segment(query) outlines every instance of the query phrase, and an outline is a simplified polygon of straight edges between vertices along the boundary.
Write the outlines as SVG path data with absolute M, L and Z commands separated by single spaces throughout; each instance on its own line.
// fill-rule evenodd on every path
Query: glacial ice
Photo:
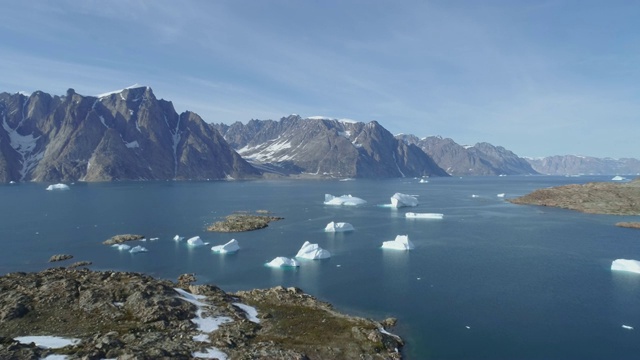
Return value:
M 211 250 L 218 253 L 230 253 L 238 251 L 240 248 L 238 243 L 237 240 L 233 239 L 223 245 L 213 246 Z
M 62 183 L 57 184 L 50 185 L 45 189 L 49 191 L 56 190 L 68 190 L 71 188 L 67 185 Z
M 187 240 L 188 245 L 193 246 L 202 246 L 210 244 L 207 242 L 208 243 L 203 242 L 201 238 L 198 235 Z
M 129 250 L 130 253 L 147 252 L 148 252 L 148 249 L 144 248 L 146 247 L 139 246 L 135 246 Z
M 265 264 L 270 267 L 298 267 L 300 266 L 299 262 L 294 259 L 292 259 L 285 257 L 276 257 L 271 261 Z
M 399 208 L 402 207 L 413 207 L 418 205 L 418 201 L 417 198 L 411 195 L 404 194 L 400 193 L 395 193 L 391 198 L 391 207 Z
M 82 340 L 74 338 L 67 338 L 55 336 L 22 336 L 20 337 L 15 337 L 14 339 L 23 344 L 35 343 L 38 347 L 46 349 L 56 349 L 65 347 L 65 346 L 78 344 Z
M 400 250 L 410 250 L 414 249 L 414 245 L 413 244 L 409 239 L 408 235 L 397 235 L 395 239 L 395 240 L 383 242 L 382 247 L 383 248 L 387 249 Z
M 175 241 L 181 241 L 185 238 L 178 235 L 175 235 L 173 239 Z
M 334 196 L 329 194 L 325 194 L 325 198 L 324 205 L 337 205 L 354 206 L 361 205 L 366 203 L 366 201 L 360 198 L 349 195 L 343 195 L 339 197 Z
M 420 213 L 409 212 L 405 213 L 405 218 L 411 218 L 430 219 L 443 219 L 444 214 L 438 213 Z
M 127 250 L 131 249 L 131 246 L 126 244 L 115 244 L 111 246 L 115 248 L 116 248 L 121 251 Z
M 621 259 L 617 259 L 612 262 L 611 269 L 613 271 L 623 271 L 636 273 L 640 273 L 640 261 L 635 260 Z
M 353 226 L 349 223 L 343 222 L 337 222 L 337 223 L 333 221 L 326 225 L 326 226 L 324 230 L 326 232 L 342 232 L 351 231 L 355 230 Z
M 295 257 L 300 258 L 310 259 L 312 260 L 329 258 L 331 256 L 330 252 L 319 247 L 318 244 L 312 244 L 306 240 Z

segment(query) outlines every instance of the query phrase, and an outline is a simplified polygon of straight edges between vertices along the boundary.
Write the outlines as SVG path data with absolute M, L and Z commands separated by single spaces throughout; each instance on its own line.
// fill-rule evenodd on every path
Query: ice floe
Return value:
M 622 329 L 623 328 L 627 330 L 634 330 L 634 327 L 632 326 L 626 325 L 622 325 Z
M 111 246 L 121 251 L 130 250 L 131 248 L 131 246 L 126 244 L 115 244 Z
M 324 205 L 337 205 L 354 206 L 361 205 L 366 203 L 366 201 L 360 198 L 350 195 L 344 195 L 337 197 L 329 194 L 325 194 L 325 198 Z
M 472 194 L 471 197 L 474 198 L 478 198 L 479 196 L 480 195 Z
M 80 343 L 81 339 L 59 337 L 57 336 L 22 336 L 14 338 L 14 339 L 21 343 L 26 344 L 35 343 L 37 347 L 48 349 L 55 349 L 62 348 L 66 346 L 73 345 Z
M 505 193 L 500 193 L 496 195 L 496 196 L 500 198 L 504 198 L 505 197 Z
M 148 252 L 148 251 L 149 250 L 144 247 L 140 246 L 136 246 L 132 248 L 128 251 L 131 253 Z
M 408 235 L 397 235 L 395 240 L 383 242 L 382 248 L 386 249 L 401 250 L 410 250 L 414 249 L 414 245 L 409 239 Z
M 353 226 L 349 223 L 343 222 L 337 222 L 337 223 L 333 221 L 326 225 L 326 226 L 324 230 L 326 232 L 340 232 L 353 231 L 355 230 Z
M 410 218 L 429 219 L 443 219 L 444 214 L 440 213 L 420 213 L 409 212 L 405 213 L 405 218 Z
M 318 244 L 313 244 L 307 241 L 305 241 L 301 248 L 298 252 L 295 257 L 314 260 L 319 259 L 323 259 L 331 257 L 330 252 L 326 250 L 319 247 Z
M 617 259 L 612 262 L 611 269 L 613 271 L 623 271 L 636 273 L 640 273 L 640 261 L 635 260 L 621 259 Z
M 399 208 L 402 207 L 413 207 L 418 205 L 418 201 L 416 197 L 415 196 L 399 193 L 395 193 L 391 198 L 391 207 Z
M 299 262 L 294 259 L 292 259 L 285 257 L 276 257 L 271 261 L 265 264 L 270 267 L 298 267 L 300 266 Z
M 59 183 L 57 184 L 50 185 L 45 189 L 49 191 L 56 190 L 70 190 L 70 187 L 67 185 L 62 183 Z
M 218 253 L 230 253 L 238 251 L 240 248 L 238 243 L 237 240 L 233 239 L 223 245 L 213 246 L 211 250 Z
M 425 179 L 420 179 L 419 183 L 428 183 L 429 181 Z
M 247 320 L 248 320 L 255 323 L 260 323 L 260 319 L 257 317 L 258 315 L 257 309 L 251 306 L 241 303 L 233 303 L 233 305 L 238 307 L 239 308 L 246 314 Z
M 185 238 L 178 235 L 175 235 L 173 238 L 174 241 L 181 241 Z
M 188 245 L 193 246 L 202 246 L 210 244 L 207 242 L 203 242 L 202 240 L 198 235 L 187 240 Z

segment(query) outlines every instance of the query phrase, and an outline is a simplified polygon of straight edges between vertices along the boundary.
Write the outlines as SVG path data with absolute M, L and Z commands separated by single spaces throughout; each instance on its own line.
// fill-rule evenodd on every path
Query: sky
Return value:
M 4 1 L 0 13 L 0 92 L 41 91 L 63 96 L 68 88 L 92 96 L 138 84 L 150 86 L 157 97 L 172 101 L 177 111 L 195 111 L 207 122 L 228 124 L 256 119 L 279 119 L 290 114 L 352 119 L 364 122 L 375 120 L 391 132 L 424 136 L 441 135 L 465 146 L 485 141 L 529 157 L 571 154 L 600 157 L 640 157 L 640 3 L 633 0 L 465 0 L 385 0 L 227 0 L 203 1 L 125 0 Z

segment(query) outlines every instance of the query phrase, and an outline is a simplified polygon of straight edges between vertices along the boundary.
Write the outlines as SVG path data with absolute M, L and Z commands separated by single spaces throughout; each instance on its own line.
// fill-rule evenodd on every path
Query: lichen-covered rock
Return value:
M 57 254 L 50 257 L 49 262 L 53 262 L 62 261 L 73 258 L 73 255 L 67 254 Z

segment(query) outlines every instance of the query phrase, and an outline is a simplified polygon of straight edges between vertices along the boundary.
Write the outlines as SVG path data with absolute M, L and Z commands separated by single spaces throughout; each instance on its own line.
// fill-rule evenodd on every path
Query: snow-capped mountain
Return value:
M 132 87 L 97 96 L 82 96 L 69 89 L 65 96 L 52 96 L 39 90 L 30 95 L 0 93 L 0 181 L 103 181 L 133 179 L 208 179 L 238 178 L 259 176 L 260 172 L 251 166 L 232 150 L 220 135 L 203 121 L 197 114 L 190 112 L 177 114 L 171 102 L 157 99 L 149 87 Z
M 231 125 L 217 124 L 213 125 L 242 156 L 256 166 L 285 174 L 308 174 L 333 177 L 364 177 L 369 178 L 390 177 L 447 176 L 446 172 L 436 165 L 431 158 L 416 146 L 399 141 L 375 120 L 368 123 L 313 117 L 304 119 L 297 115 L 293 115 L 277 120 L 251 120 L 246 125 L 238 122 Z

